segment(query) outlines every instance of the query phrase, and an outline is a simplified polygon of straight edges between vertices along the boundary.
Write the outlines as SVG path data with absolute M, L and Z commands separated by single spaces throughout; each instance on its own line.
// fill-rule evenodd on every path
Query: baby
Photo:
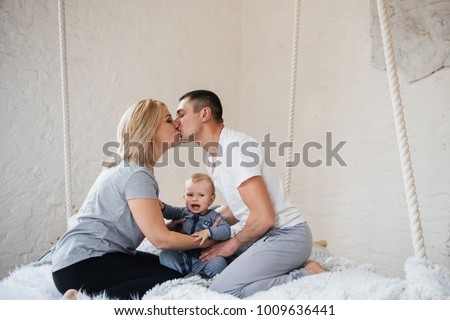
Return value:
M 221 217 L 219 213 L 209 208 L 215 199 L 215 187 L 210 177 L 206 174 L 201 173 L 197 173 L 192 175 L 190 179 L 186 180 L 184 197 L 185 203 L 185 207 L 175 207 L 161 203 L 162 211 L 165 219 L 174 220 L 184 218 L 186 219 L 181 228 L 181 232 L 197 238 L 196 240 L 202 243 L 207 239 L 222 241 L 229 239 L 231 235 L 231 228 Z M 201 249 L 183 251 L 162 250 L 160 254 L 160 263 L 177 271 L 185 275 L 192 273 L 197 273 L 206 277 L 211 278 L 220 273 L 227 265 L 225 258 L 221 257 L 216 257 L 207 261 L 199 261 Z

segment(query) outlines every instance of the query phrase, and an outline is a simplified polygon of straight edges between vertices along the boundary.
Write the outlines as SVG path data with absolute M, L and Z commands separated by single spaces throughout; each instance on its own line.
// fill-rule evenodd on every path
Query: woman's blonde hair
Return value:
M 119 144 L 118 152 L 121 158 L 114 160 L 111 166 L 115 166 L 123 160 L 125 164 L 132 163 L 152 169 L 157 159 L 153 159 L 153 139 L 157 128 L 163 116 L 162 110 L 165 105 L 162 101 L 150 99 L 138 101 L 125 112 L 119 122 L 117 130 L 117 140 Z

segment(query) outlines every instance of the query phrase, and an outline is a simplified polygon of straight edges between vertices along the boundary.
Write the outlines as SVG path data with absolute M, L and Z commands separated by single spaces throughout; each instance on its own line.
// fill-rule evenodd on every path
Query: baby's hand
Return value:
M 200 245 L 203 245 L 204 242 L 211 237 L 211 234 L 209 229 L 206 229 L 202 230 L 192 234 L 191 236 L 197 239 L 194 240 L 196 241 L 200 241 Z

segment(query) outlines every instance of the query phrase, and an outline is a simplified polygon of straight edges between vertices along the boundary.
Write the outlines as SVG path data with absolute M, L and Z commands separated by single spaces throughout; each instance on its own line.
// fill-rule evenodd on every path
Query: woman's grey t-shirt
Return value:
M 101 256 L 106 253 L 113 252 L 120 252 L 135 254 L 137 248 L 145 237 L 136 223 L 132 215 L 127 200 L 139 198 L 157 199 L 159 195 L 159 188 L 153 173 L 146 168 L 123 162 L 117 166 L 103 171 L 99 176 L 89 192 L 79 211 L 77 224 L 63 235 L 56 245 L 52 260 L 52 270 L 56 271 L 88 258 Z

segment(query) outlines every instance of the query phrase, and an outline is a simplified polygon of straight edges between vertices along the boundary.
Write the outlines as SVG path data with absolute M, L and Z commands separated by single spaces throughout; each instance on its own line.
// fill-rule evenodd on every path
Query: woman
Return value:
M 109 297 L 122 299 L 141 298 L 149 289 L 165 281 L 181 277 L 180 273 L 161 265 L 157 256 L 135 250 L 146 237 L 157 249 L 187 250 L 212 245 L 211 240 L 201 246 L 190 236 L 168 230 L 165 224 L 158 200 L 159 188 L 153 173 L 153 167 L 163 153 L 170 148 L 179 144 L 179 135 L 177 127 L 164 103 L 154 100 L 140 100 L 122 115 L 118 128 L 119 156 L 112 162 L 109 168 L 101 173 L 92 187 L 80 209 L 77 225 L 65 233 L 57 243 L 52 259 L 53 279 L 58 290 L 65 294 L 65 298 L 75 298 L 77 291 L 82 290 L 89 294 L 106 293 Z

